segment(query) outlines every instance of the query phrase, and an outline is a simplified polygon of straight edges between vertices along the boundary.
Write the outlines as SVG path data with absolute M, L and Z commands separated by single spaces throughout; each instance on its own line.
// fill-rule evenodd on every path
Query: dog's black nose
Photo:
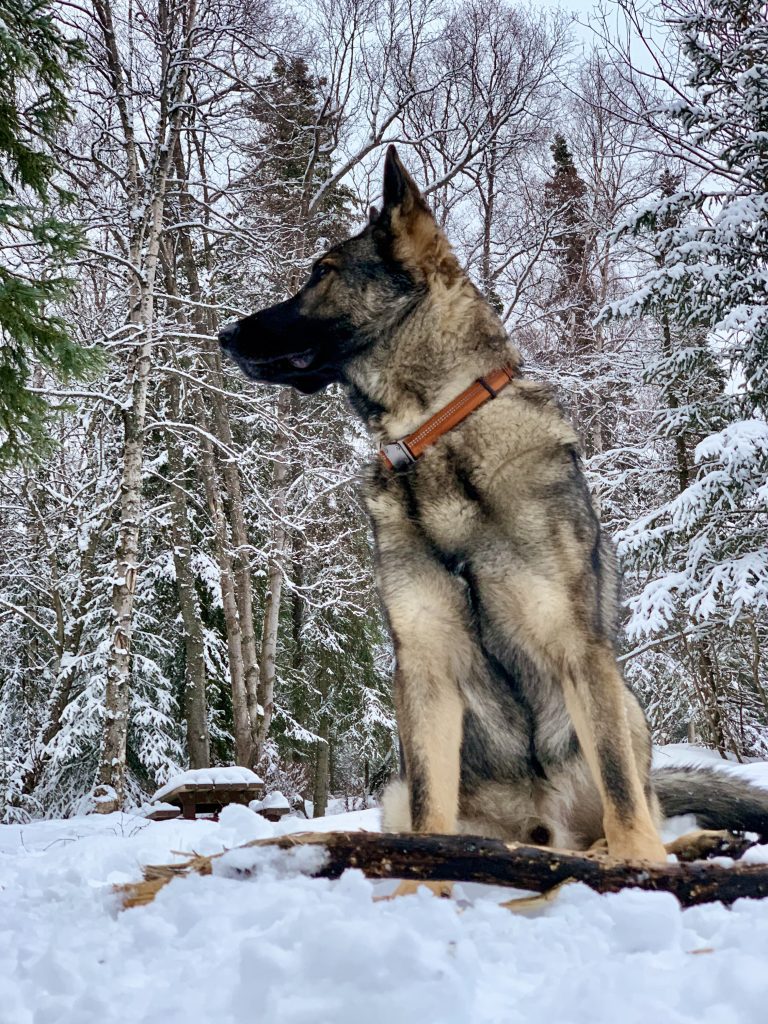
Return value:
M 231 348 L 234 342 L 236 336 L 239 330 L 239 324 L 235 321 L 224 326 L 220 331 L 218 335 L 218 339 L 221 346 L 225 349 Z

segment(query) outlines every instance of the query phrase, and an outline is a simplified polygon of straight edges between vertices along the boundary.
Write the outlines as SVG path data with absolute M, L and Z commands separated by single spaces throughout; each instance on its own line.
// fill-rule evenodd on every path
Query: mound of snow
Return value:
M 248 1024 L 259 1019 L 283 1024 L 453 1024 L 640 1024 L 660 1020 L 683 1024 L 731 1024 L 764 1020 L 768 983 L 768 901 L 739 900 L 730 910 L 714 903 L 683 911 L 670 894 L 629 891 L 601 897 L 581 885 L 566 886 L 551 903 L 531 916 L 513 915 L 496 904 L 516 893 L 479 886 L 457 886 L 457 900 L 438 900 L 426 892 L 389 902 L 374 902 L 392 883 L 373 883 L 351 870 L 335 883 L 303 875 L 319 851 L 300 849 L 290 858 L 269 850 L 234 850 L 217 862 L 213 875 L 174 879 L 149 906 L 119 913 L 112 885 L 140 878 L 142 864 L 171 863 L 194 852 L 212 854 L 254 839 L 306 830 L 379 829 L 379 812 L 375 809 L 312 820 L 285 818 L 276 825 L 240 805 L 225 808 L 218 823 L 209 820 L 154 822 L 125 813 L 0 827 L 0 1021 L 4 1024 L 208 1024 Z M 742 776 L 768 764 L 724 768 Z M 256 866 L 259 872 L 249 881 L 238 880 L 239 874 Z
M 290 804 L 286 797 L 279 791 L 275 791 L 267 794 L 263 799 L 251 801 L 248 806 L 255 811 L 259 811 L 269 809 L 281 809 L 290 808 Z

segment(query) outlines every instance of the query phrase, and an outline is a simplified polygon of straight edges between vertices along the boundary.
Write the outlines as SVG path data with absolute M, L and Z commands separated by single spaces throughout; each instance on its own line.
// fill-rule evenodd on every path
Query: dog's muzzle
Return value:
M 239 331 L 239 323 L 235 321 L 224 326 L 218 333 L 218 340 L 222 348 L 228 351 L 233 347 L 236 338 Z

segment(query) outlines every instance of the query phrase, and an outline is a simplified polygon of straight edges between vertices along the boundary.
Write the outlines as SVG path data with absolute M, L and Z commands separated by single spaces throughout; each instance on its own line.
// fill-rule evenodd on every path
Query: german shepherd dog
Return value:
M 367 472 L 365 495 L 374 531 L 378 583 L 396 651 L 394 690 L 405 777 L 390 785 L 383 799 L 383 821 L 387 830 L 445 833 L 461 832 L 578 850 L 606 841 L 610 855 L 634 861 L 659 862 L 667 857 L 658 832 L 662 814 L 695 813 L 701 826 L 768 832 L 768 794 L 716 771 L 683 768 L 652 771 L 649 729 L 638 701 L 625 684 L 616 662 L 617 572 L 613 551 L 600 529 L 581 467 L 577 435 L 547 388 L 516 373 L 506 388 L 438 440 L 420 460 L 395 470 L 378 461 Z M 294 297 L 224 327 L 219 342 L 250 378 L 312 393 L 338 381 L 380 445 L 412 432 L 478 378 L 505 365 L 519 369 L 520 359 L 497 316 L 468 278 L 393 146 L 386 155 L 382 212 L 372 209 L 366 229 L 319 257 L 307 282 Z

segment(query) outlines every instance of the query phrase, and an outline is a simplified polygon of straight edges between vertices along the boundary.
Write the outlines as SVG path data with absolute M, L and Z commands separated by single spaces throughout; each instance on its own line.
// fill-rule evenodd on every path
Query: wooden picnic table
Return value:
M 157 821 L 174 819 L 181 814 L 185 819 L 194 820 L 197 814 L 217 814 L 228 804 L 250 805 L 252 810 L 271 821 L 278 821 L 291 810 L 288 800 L 280 792 L 271 792 L 265 796 L 265 783 L 253 770 L 237 766 L 217 766 L 212 768 L 192 769 L 180 773 L 172 777 L 156 792 L 151 801 L 152 809 L 146 816 L 151 820 Z
M 162 796 L 162 801 L 166 804 L 172 804 L 179 807 L 184 818 L 193 821 L 197 814 L 217 814 L 228 804 L 248 805 L 252 800 L 261 799 L 264 794 L 264 784 L 251 782 L 201 783 L 186 782 Z

